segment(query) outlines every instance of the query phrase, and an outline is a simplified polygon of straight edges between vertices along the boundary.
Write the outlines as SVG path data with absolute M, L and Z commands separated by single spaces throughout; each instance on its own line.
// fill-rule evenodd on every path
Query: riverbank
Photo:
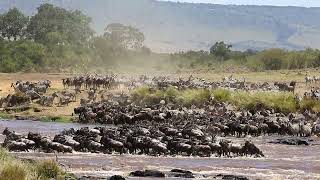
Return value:
M 45 160 L 37 160 L 29 159 L 25 157 L 17 157 L 13 155 L 8 153 L 4 148 L 0 148 L 0 180 L 12 180 L 35 179 L 55 179 L 60 180 L 65 179 L 74 180 L 77 178 L 75 176 L 64 171 L 55 160 L 51 159 Z

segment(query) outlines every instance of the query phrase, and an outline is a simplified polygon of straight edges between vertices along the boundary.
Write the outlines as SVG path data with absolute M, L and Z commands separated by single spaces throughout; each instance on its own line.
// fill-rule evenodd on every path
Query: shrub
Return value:
M 229 90 L 223 89 L 217 89 L 213 91 L 212 94 L 215 100 L 219 102 L 225 102 L 229 101 L 231 96 L 231 92 Z
M 2 170 L 1 168 L 0 176 L 0 180 L 23 180 L 27 179 L 28 171 L 24 165 L 20 163 L 10 162 L 5 164 L 4 163 Z
M 62 173 L 62 172 L 59 166 L 55 161 L 51 160 L 45 160 L 47 161 L 43 161 L 38 164 L 36 169 L 37 171 L 38 177 L 42 179 L 47 179 L 45 178 L 52 179 L 57 179 Z
M 177 96 L 177 101 L 181 103 L 182 105 L 187 106 L 195 105 L 200 106 L 204 104 L 210 100 L 210 91 L 206 89 L 189 89 L 182 91 L 178 97 Z
M 163 90 L 157 90 L 155 94 L 158 98 L 162 99 L 168 102 L 175 102 L 177 97 L 178 97 L 180 92 L 175 88 L 173 87 L 169 87 Z
M 39 162 L 25 162 L 15 158 L 13 156 L 9 155 L 7 151 L 5 149 L 1 148 L 0 149 L 0 180 L 31 180 L 35 179 L 42 180 L 56 179 L 59 180 L 68 179 L 72 180 L 76 178 L 72 174 L 68 174 L 62 170 L 56 162 L 52 160 L 50 160 Z
M 132 93 L 131 92 L 131 97 L 133 101 L 140 101 L 145 98 L 145 97 L 151 93 L 150 90 L 150 88 L 148 87 L 142 87 L 134 89 Z
M 228 92 L 231 94 L 229 98 L 230 99 L 224 100 L 234 105 L 239 108 L 244 108 L 250 110 L 252 110 L 260 108 L 275 109 L 277 111 L 285 113 L 295 112 L 297 109 L 296 102 L 292 93 L 282 92 L 252 92 L 239 91 L 235 92 Z
M 0 161 L 3 162 L 9 158 L 11 158 L 11 157 L 8 153 L 4 148 L 0 148 Z
M 295 99 L 294 94 L 287 92 L 255 92 L 237 91 L 233 91 L 221 88 L 210 91 L 206 89 L 194 89 L 178 90 L 172 87 L 167 88 L 162 90 L 152 90 L 143 87 L 137 89 L 133 91 L 132 96 L 133 101 L 138 103 L 142 103 L 148 105 L 158 104 L 162 100 L 184 106 L 189 107 L 193 105 L 201 106 L 207 104 L 205 103 L 210 103 L 210 96 L 214 97 L 214 102 L 226 102 L 231 104 L 240 109 L 254 110 L 263 108 L 272 109 L 276 110 L 276 111 L 285 113 L 296 112 L 299 108 L 296 103 Z M 320 103 L 312 102 L 314 101 L 308 102 L 306 100 L 302 107 L 314 110 L 317 109 L 320 111 Z
M 193 104 L 197 105 L 201 105 L 210 100 L 210 91 L 205 89 L 192 89 L 182 90 L 180 91 L 173 87 L 169 87 L 164 89 L 158 90 L 153 90 L 149 88 L 143 87 L 142 88 L 138 88 L 134 90 L 131 94 L 131 98 L 134 102 L 139 103 L 150 105 L 157 104 L 162 100 L 165 100 L 166 102 L 177 103 L 184 106 L 190 106 Z
M 315 112 L 320 112 L 320 101 L 315 100 L 307 98 L 306 98 L 302 100 L 300 107 L 303 111 L 306 110 L 311 110 Z

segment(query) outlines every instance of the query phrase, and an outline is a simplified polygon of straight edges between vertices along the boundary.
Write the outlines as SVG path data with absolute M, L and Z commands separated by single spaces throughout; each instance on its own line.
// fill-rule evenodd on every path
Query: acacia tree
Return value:
M 26 36 L 26 32 L 27 26 L 29 22 L 29 17 L 26 16 L 22 13 L 16 8 L 12 8 L 14 9 L 10 9 L 8 12 L 1 15 L 0 16 L 0 37 L 3 39 L 9 40 L 9 41 L 13 40 L 15 41 L 20 39 L 24 39 Z
M 231 51 L 232 45 L 225 44 L 222 40 L 221 42 L 216 42 L 210 49 L 210 54 L 214 55 L 215 56 L 219 57 L 223 60 L 227 59 L 228 55 Z
M 107 39 L 114 43 L 112 44 L 118 45 L 124 48 L 129 49 L 135 49 L 135 50 L 139 49 L 143 47 L 143 43 L 145 39 L 144 34 L 138 30 L 138 29 L 131 26 L 126 26 L 119 23 L 113 23 L 111 24 L 110 24 L 106 27 L 104 35 L 106 39 Z
M 69 11 L 63 8 L 57 7 L 50 4 L 42 4 L 38 9 L 37 14 L 31 17 L 30 23 L 27 29 L 32 39 L 38 42 L 45 44 L 49 34 L 55 33 L 55 39 L 62 39 L 66 41 L 71 44 L 86 44 L 90 38 L 92 38 L 94 31 L 90 28 L 91 18 L 90 18 L 81 13 L 83 12 L 77 10 L 75 11 Z M 60 35 L 62 37 L 56 37 Z M 57 43 L 62 43 L 61 41 Z

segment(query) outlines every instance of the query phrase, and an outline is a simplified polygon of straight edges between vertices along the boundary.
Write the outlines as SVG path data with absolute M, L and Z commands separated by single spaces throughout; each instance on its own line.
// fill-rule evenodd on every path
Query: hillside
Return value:
M 273 47 L 278 47 L 290 49 L 301 49 L 307 47 L 320 48 L 320 22 L 317 17 L 320 17 L 320 8 L 284 7 L 260 6 L 233 6 L 229 5 L 195 4 L 166 2 L 151 0 L 47 0 L 0 0 L 0 12 L 4 12 L 11 7 L 17 7 L 27 14 L 31 15 L 36 11 L 36 7 L 42 3 L 47 2 L 70 9 L 80 9 L 86 14 L 93 18 L 93 26 L 97 33 L 101 33 L 106 25 L 113 22 L 118 22 L 135 26 L 145 33 L 146 39 L 146 44 L 156 51 L 174 51 L 190 49 L 207 49 L 213 42 L 221 40 L 225 41 L 234 45 L 234 49 L 246 49 L 248 48 L 261 49 Z

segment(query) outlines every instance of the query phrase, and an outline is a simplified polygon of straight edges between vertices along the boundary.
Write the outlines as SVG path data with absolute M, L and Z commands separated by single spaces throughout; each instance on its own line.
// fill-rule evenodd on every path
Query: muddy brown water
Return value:
M 204 178 L 203 175 L 207 176 L 221 174 L 228 174 L 243 175 L 253 179 L 298 179 L 320 179 L 320 144 L 319 146 L 320 139 L 314 137 L 314 144 L 310 146 L 293 146 L 267 143 L 270 141 L 280 137 L 278 136 L 265 136 L 253 138 L 252 137 L 240 138 L 227 138 L 236 143 L 243 143 L 246 139 L 250 139 L 263 151 L 266 156 L 265 158 L 242 157 L 234 158 L 222 158 L 212 157 L 208 158 L 192 157 L 154 157 L 142 155 L 114 155 L 86 153 L 58 154 L 58 160 L 67 170 L 79 175 L 92 175 L 104 177 L 116 174 L 127 175 L 132 171 L 146 169 L 156 169 L 166 171 L 175 168 L 187 169 L 193 171 L 199 179 L 211 179 L 209 178 Z M 38 132 L 44 135 L 52 137 L 64 129 L 69 128 L 81 128 L 89 125 L 76 124 L 74 123 L 60 123 L 28 121 L 6 121 L 2 120 L 0 123 L 0 131 L 7 127 L 20 133 L 26 133 L 30 131 L 34 132 Z M 28 152 L 26 153 L 12 153 L 20 158 L 45 159 L 56 158 L 57 155 L 34 152 Z M 4 136 L 0 135 L 0 141 L 3 141 Z M 130 178 L 133 179 L 142 179 L 140 178 Z

